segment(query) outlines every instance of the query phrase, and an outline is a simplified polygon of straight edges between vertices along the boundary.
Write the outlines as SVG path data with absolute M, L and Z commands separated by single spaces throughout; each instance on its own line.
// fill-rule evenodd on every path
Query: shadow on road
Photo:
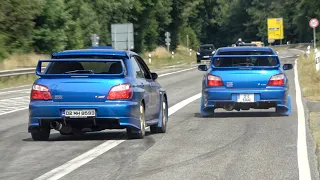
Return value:
M 109 140 L 128 140 L 127 136 L 125 131 L 119 131 L 117 132 L 97 132 L 87 133 L 80 135 L 62 135 L 59 133 L 51 133 L 50 135 L 50 139 L 47 141 L 90 141 Z M 22 141 L 35 141 L 31 138 L 25 138 L 27 139 L 22 139 Z M 151 133 L 146 131 L 145 137 L 146 136 L 152 135 Z
M 282 117 L 277 114 L 278 113 L 272 112 L 215 112 L 214 115 L 213 115 L 206 117 L 201 117 L 200 114 L 201 113 L 195 113 L 194 117 L 200 118 L 224 118 L 241 117 Z

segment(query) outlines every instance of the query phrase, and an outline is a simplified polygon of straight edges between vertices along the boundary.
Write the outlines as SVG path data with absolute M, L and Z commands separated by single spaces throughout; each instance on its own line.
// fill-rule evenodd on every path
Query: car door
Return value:
M 145 77 L 144 73 L 139 64 L 136 58 L 136 57 L 133 56 L 131 59 L 132 61 L 133 69 L 136 74 L 136 85 L 141 88 L 145 90 L 145 94 L 144 98 L 145 104 L 145 116 L 146 120 L 152 120 L 153 118 L 153 108 L 152 101 L 153 103 L 152 96 L 152 90 L 150 84 Z
M 151 114 L 152 118 L 154 119 L 158 118 L 160 107 L 160 91 L 158 82 L 152 79 L 151 73 L 149 69 L 142 58 L 138 56 L 136 56 L 137 61 L 144 74 L 146 80 L 149 84 L 151 88 L 151 108 L 150 106 Z

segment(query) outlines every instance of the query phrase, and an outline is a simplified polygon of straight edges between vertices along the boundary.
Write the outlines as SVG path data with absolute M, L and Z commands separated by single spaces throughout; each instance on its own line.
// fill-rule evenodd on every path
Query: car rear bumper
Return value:
M 235 108 L 237 106 L 241 107 L 242 106 L 246 106 L 252 108 L 266 108 L 282 106 L 286 107 L 287 105 L 288 88 L 284 87 L 277 88 L 257 89 L 237 89 L 215 88 L 210 88 L 204 89 L 203 93 L 204 101 L 204 108 L 221 108 L 225 106 L 223 105 L 230 104 L 234 104 Z M 237 100 L 239 94 L 254 94 L 254 102 L 248 103 L 239 103 Z
M 140 105 L 138 102 L 124 101 L 107 102 L 99 103 L 67 103 L 45 102 L 36 101 L 29 104 L 29 131 L 34 127 L 39 127 L 42 123 L 47 125 L 50 121 L 65 121 L 71 122 L 78 125 L 83 124 L 92 124 L 104 125 L 104 127 L 117 128 L 124 128 L 129 126 L 131 127 L 140 128 L 140 111 L 139 107 Z M 62 117 L 62 109 L 96 109 L 96 117 L 92 118 L 69 119 Z

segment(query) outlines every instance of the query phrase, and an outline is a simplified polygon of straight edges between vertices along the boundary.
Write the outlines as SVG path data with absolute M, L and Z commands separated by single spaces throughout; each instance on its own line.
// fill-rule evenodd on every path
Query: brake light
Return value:
M 275 75 L 271 77 L 268 83 L 268 86 L 282 86 L 284 85 L 284 81 L 285 77 L 284 74 L 277 74 L 279 75 Z
M 110 100 L 115 100 L 126 99 L 130 99 L 132 95 L 132 89 L 130 84 L 122 84 L 115 86 L 111 88 L 110 93 L 109 91 L 107 99 Z
M 217 76 L 212 75 L 208 75 L 208 86 L 217 86 L 215 87 L 219 86 L 223 86 L 223 83 L 221 78 Z
M 31 96 L 31 100 L 52 100 L 52 97 L 50 92 L 48 88 L 45 86 L 37 84 L 34 84 L 32 87 Z

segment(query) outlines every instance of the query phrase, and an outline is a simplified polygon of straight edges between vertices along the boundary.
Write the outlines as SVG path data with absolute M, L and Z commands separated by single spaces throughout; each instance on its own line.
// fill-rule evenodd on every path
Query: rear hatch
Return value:
M 267 85 L 271 77 L 280 73 L 279 66 L 279 61 L 277 56 L 260 55 L 261 56 L 216 56 L 213 61 L 211 74 L 217 76 L 221 78 L 226 88 L 241 88 L 245 89 L 260 88 L 266 88 Z
M 41 67 L 41 62 L 49 62 L 47 61 L 39 61 L 37 68 L 37 74 L 41 77 L 35 83 L 48 87 L 54 102 L 102 102 L 106 101 L 110 89 L 114 86 L 125 83 L 125 75 L 126 71 L 123 59 L 115 59 L 105 60 L 99 59 L 95 60 L 63 59 L 51 60 L 50 64 L 45 72 L 41 73 L 38 67 Z

